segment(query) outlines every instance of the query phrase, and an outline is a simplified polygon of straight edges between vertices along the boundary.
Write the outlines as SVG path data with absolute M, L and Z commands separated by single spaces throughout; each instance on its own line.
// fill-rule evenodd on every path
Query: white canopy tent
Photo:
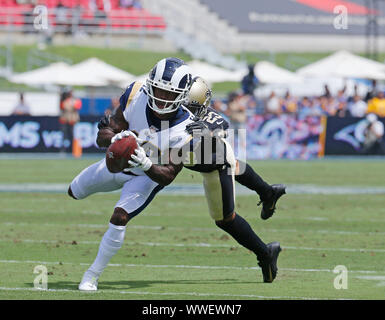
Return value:
M 45 67 L 11 76 L 9 80 L 16 83 L 23 83 L 29 85 L 52 85 L 85 86 L 95 87 L 106 86 L 110 84 L 114 85 L 124 81 L 124 82 L 129 83 L 134 80 L 135 76 L 131 74 L 104 62 L 96 58 L 91 58 L 71 66 L 61 62 L 52 64 Z
M 147 76 L 148 78 L 148 73 L 138 76 L 134 76 L 134 78 L 130 81 L 126 81 L 120 82 L 119 86 L 122 88 L 126 88 L 132 83 L 130 82 L 136 81 L 141 82 L 139 83 L 145 84 L 146 80 Z
M 91 75 L 85 72 L 78 72 L 70 67 L 69 68 L 60 73 L 56 75 L 52 81 L 53 84 L 65 86 L 79 86 L 98 87 L 107 86 L 108 82 L 106 79 L 94 76 Z
M 48 65 L 48 66 L 18 74 L 15 74 L 9 77 L 8 80 L 14 83 L 20 83 L 28 85 L 51 85 L 57 76 L 57 75 L 62 73 L 66 71 L 70 67 L 67 63 L 59 62 L 55 63 Z
M 187 63 L 192 69 L 193 76 L 200 76 L 210 83 L 225 82 L 229 81 L 230 82 L 237 82 L 241 81 L 243 77 L 247 74 L 247 69 L 243 70 L 233 71 L 223 68 L 204 62 L 197 60 L 193 60 Z
M 270 62 L 266 61 L 261 61 L 256 63 L 254 67 L 254 72 L 259 81 L 265 84 L 283 84 L 300 83 L 304 80 L 300 75 L 280 67 Z
M 223 68 L 204 62 L 197 60 L 193 60 L 186 63 L 191 67 L 193 76 L 200 76 L 204 78 L 209 84 L 220 82 L 240 82 L 247 73 L 247 69 L 243 70 L 233 71 Z M 144 84 L 149 73 L 146 73 L 135 77 L 132 81 L 138 81 Z M 122 88 L 126 87 L 131 83 L 124 81 L 119 84 Z
M 207 82 L 212 83 L 231 81 L 232 82 L 240 82 L 244 76 L 248 73 L 248 69 L 243 69 L 235 71 L 228 70 L 220 67 L 196 60 L 194 60 L 186 63 L 192 68 L 193 76 L 202 76 Z M 271 84 L 272 83 L 301 83 L 303 80 L 301 76 L 288 70 L 279 67 L 267 61 L 261 61 L 254 66 L 254 71 L 259 80 L 263 83 Z M 143 74 L 143 75 L 136 77 L 135 80 L 144 83 L 148 74 Z
M 325 85 L 328 87 L 332 95 L 336 95 L 338 91 L 346 87 L 346 93 L 349 95 L 353 95 L 356 87 L 359 95 L 363 96 L 367 93 L 369 89 L 368 85 L 362 82 L 358 82 L 352 79 L 348 79 L 328 77 L 329 78 L 324 77 L 320 78 L 310 78 L 302 83 L 298 84 L 293 83 L 284 85 L 285 84 L 268 84 L 258 87 L 255 91 L 256 96 L 260 98 L 266 98 L 274 91 L 279 96 L 283 97 L 286 92 L 290 92 L 291 95 L 299 97 L 310 96 L 322 96 L 325 92 Z
M 97 78 L 102 79 L 109 83 L 115 84 L 122 82 L 131 82 L 135 77 L 135 76 L 127 72 L 116 67 L 106 63 L 98 58 L 91 58 L 74 65 L 70 67 L 72 71 L 77 74 L 86 75 L 91 78 Z
M 347 51 L 339 51 L 331 55 L 316 62 L 310 64 L 297 70 L 296 74 L 306 77 L 330 77 L 353 78 L 373 79 L 380 80 L 385 80 L 385 64 L 353 54 Z

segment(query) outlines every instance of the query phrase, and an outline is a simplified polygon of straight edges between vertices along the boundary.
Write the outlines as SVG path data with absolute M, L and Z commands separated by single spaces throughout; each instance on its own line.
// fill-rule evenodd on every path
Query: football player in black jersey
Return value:
M 231 235 L 241 245 L 255 253 L 263 275 L 264 282 L 271 282 L 275 279 L 277 272 L 277 259 L 281 250 L 279 242 L 273 242 L 266 245 L 254 232 L 246 220 L 235 212 L 235 192 L 234 183 L 235 179 L 249 188 L 258 192 L 263 203 L 262 218 L 267 219 L 273 214 L 277 200 L 285 193 L 285 186 L 281 185 L 270 186 L 265 182 L 247 164 L 243 174 L 236 175 L 238 161 L 236 160 L 231 146 L 226 140 L 226 131 L 229 127 L 227 121 L 213 109 L 209 107 L 211 99 L 211 90 L 202 77 L 195 77 L 189 94 L 189 102 L 187 108 L 197 117 L 197 121 L 185 128 L 193 137 L 191 144 L 193 151 L 193 162 L 185 163 L 185 167 L 191 170 L 202 172 L 204 188 L 210 214 L 217 226 Z
M 189 95 L 189 100 L 188 109 L 197 117 L 197 121 L 187 126 L 187 129 L 190 134 L 199 133 L 203 136 L 212 137 L 212 146 L 213 154 L 215 154 L 216 138 L 217 136 L 226 138 L 227 134 L 226 130 L 230 127 L 228 123 L 215 109 L 209 107 L 212 95 L 210 88 L 203 78 L 199 77 L 195 77 Z M 239 183 L 250 189 L 255 191 L 260 197 L 260 201 L 258 205 L 262 203 L 261 218 L 265 220 L 271 217 L 275 211 L 277 201 L 285 192 L 286 187 L 282 184 L 276 184 L 270 185 L 263 180 L 248 164 L 236 159 L 236 165 L 235 180 Z M 204 170 L 212 170 L 206 165 L 197 165 L 194 167 L 189 167 L 189 169 L 197 171 Z M 202 154 L 204 152 L 202 147 Z

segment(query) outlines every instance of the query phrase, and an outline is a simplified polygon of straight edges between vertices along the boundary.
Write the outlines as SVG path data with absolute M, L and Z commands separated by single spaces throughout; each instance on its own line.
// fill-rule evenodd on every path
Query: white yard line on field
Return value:
M 237 246 L 236 244 L 232 245 L 224 244 L 195 243 L 175 243 L 153 242 L 127 242 L 126 245 L 138 245 L 155 247 L 156 246 L 179 247 L 198 247 L 221 248 L 233 248 Z M 282 249 L 297 250 L 320 251 L 329 251 L 352 252 L 370 252 L 385 253 L 385 249 L 367 248 L 333 248 L 311 247 L 287 246 L 282 246 Z M 80 244 L 93 245 L 100 244 L 100 241 L 88 241 L 66 240 L 49 240 L 27 239 L 0 239 L 0 242 L 28 243 L 34 243 L 71 244 Z
M 379 186 L 328 186 L 308 184 L 292 184 L 287 186 L 287 194 L 294 194 L 341 195 L 346 194 L 385 194 L 385 187 Z M 67 193 L 68 185 L 70 184 L 62 183 L 0 183 L 0 192 L 32 192 L 55 193 Z M 204 195 L 203 185 L 195 183 L 176 183 L 168 186 L 161 192 L 158 194 L 171 195 Z M 240 185 L 236 185 L 236 191 L 237 195 L 256 195 L 256 193 Z M 119 190 L 113 192 L 119 192 Z
M 82 292 L 78 290 L 68 289 L 51 289 L 43 290 L 32 288 L 8 287 L 0 287 L 0 291 L 19 291 L 46 292 L 56 292 L 61 293 L 72 292 L 72 293 L 76 292 L 82 294 L 103 294 L 107 293 L 120 294 L 135 295 L 139 295 L 172 296 L 184 296 L 207 297 L 211 297 L 246 298 L 269 299 L 277 299 L 300 300 L 350 300 L 343 298 L 327 298 L 309 297 L 287 296 L 268 296 L 248 294 L 238 294 L 216 293 L 185 292 L 159 292 L 137 291 L 133 291 L 105 289 L 100 289 L 95 292 Z
M 385 235 L 385 232 L 363 231 L 349 231 L 339 230 L 317 229 L 316 230 L 308 229 L 301 230 L 295 229 L 276 229 L 264 228 L 262 232 L 281 232 L 304 233 L 309 233 L 333 234 L 348 235 Z M 176 227 L 158 226 L 136 225 L 127 225 L 127 229 L 141 229 L 160 230 L 158 231 L 166 230 L 187 231 L 185 230 L 197 231 L 218 232 L 222 231 L 218 228 L 212 228 L 208 227 L 204 228 L 194 227 Z M 63 228 L 63 224 L 47 223 L 40 223 L 4 222 L 0 224 L 0 225 L 11 226 L 29 226 L 34 225 L 38 226 L 55 227 Z M 105 230 L 107 229 L 108 225 L 100 224 L 68 224 L 67 227 L 90 228 L 99 228 Z
M 131 268 L 136 267 L 141 268 L 168 269 L 172 268 L 181 269 L 200 269 L 213 270 L 217 269 L 228 270 L 260 270 L 260 268 L 256 266 L 254 267 L 232 266 L 213 266 L 191 265 L 163 265 L 141 264 L 120 264 L 117 263 L 113 264 L 108 264 L 108 267 L 126 267 Z M 90 263 L 61 262 L 42 261 L 21 260 L 0 260 L 0 263 L 9 264 L 15 263 L 16 264 L 31 264 L 54 265 L 72 265 L 89 266 Z M 280 271 L 305 272 L 323 272 L 332 273 L 334 269 L 325 269 L 303 268 L 279 268 Z M 368 274 L 385 274 L 385 270 L 381 271 L 369 270 L 348 270 L 349 273 Z

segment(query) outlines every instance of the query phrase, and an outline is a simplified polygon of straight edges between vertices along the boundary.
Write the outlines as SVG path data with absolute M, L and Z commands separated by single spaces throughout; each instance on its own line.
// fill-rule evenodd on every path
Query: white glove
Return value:
M 140 168 L 144 171 L 148 171 L 152 165 L 153 164 L 151 160 L 147 156 L 143 148 L 144 147 L 138 146 L 137 150 L 136 148 L 135 151 L 136 155 L 131 155 L 131 159 L 133 160 L 129 160 L 128 163 L 133 167 Z
M 112 145 L 115 141 L 123 139 L 124 137 L 133 136 L 136 140 L 137 138 L 137 136 L 132 131 L 126 130 L 124 131 L 122 131 L 111 138 L 111 143 Z

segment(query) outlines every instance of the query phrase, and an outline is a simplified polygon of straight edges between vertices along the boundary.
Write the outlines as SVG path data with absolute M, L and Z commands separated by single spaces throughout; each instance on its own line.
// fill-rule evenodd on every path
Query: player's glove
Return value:
M 124 138 L 125 137 L 132 136 L 138 141 L 136 134 L 131 131 L 127 130 L 126 130 L 117 134 L 111 138 L 111 144 L 118 140 L 120 140 Z
M 208 136 L 210 137 L 212 135 L 210 130 L 204 121 L 200 120 L 187 125 L 186 128 L 186 130 L 190 135 L 195 136 Z
M 109 126 L 110 120 L 110 115 L 104 115 L 100 120 L 98 123 L 98 128 L 99 130 L 105 128 Z
M 152 165 L 152 161 L 147 156 L 143 147 L 139 146 L 138 147 L 135 151 L 136 155 L 131 155 L 131 159 L 133 160 L 129 160 L 128 163 L 133 167 L 140 168 L 144 171 L 148 171 Z

